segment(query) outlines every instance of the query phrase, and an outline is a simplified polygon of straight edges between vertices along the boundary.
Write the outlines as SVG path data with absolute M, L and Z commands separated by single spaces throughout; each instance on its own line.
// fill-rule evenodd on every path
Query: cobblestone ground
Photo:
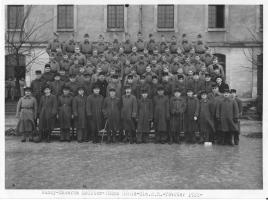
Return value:
M 81 189 L 85 188 L 90 189 L 262 189 L 262 138 L 245 137 L 252 132 L 261 132 L 261 123 L 254 121 L 242 121 L 241 124 L 242 133 L 240 137 L 240 145 L 235 147 L 221 146 L 206 147 L 202 145 L 191 145 L 183 144 L 179 145 L 157 144 L 139 144 L 141 145 L 119 144 L 100 145 L 89 143 L 78 144 L 77 142 L 67 143 L 61 143 L 56 141 L 49 144 L 45 143 L 21 143 L 19 137 L 7 136 L 5 145 L 6 151 L 6 159 L 5 184 L 7 189 L 72 189 Z

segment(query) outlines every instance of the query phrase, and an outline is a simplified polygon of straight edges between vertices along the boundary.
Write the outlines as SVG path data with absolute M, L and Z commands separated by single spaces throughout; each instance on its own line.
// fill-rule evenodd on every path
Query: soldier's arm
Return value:
M 239 111 L 237 102 L 234 100 L 233 103 L 233 119 L 238 119 L 239 115 Z
M 149 105 L 149 120 L 152 120 L 153 118 L 153 105 L 152 100 L 150 100 Z
M 20 98 L 17 104 L 16 113 L 16 117 L 19 117 L 20 109 L 21 111 L 22 98 Z
M 196 99 L 196 105 L 195 116 L 198 117 L 199 115 L 199 110 L 200 104 L 199 106 L 199 101 L 200 100 Z
M 34 119 L 38 118 L 37 117 L 37 111 L 38 107 L 36 98 L 33 97 L 33 101 L 34 115 Z
M 57 114 L 57 106 L 58 108 L 57 103 L 57 97 L 53 95 L 53 103 L 52 114 L 55 115 Z
M 135 96 L 133 96 L 133 102 L 132 107 L 133 105 L 132 112 L 132 117 L 135 118 L 137 117 L 137 100 Z
M 91 103 L 91 97 L 89 96 L 87 97 L 86 106 L 86 110 L 87 116 L 92 116 Z
M 165 104 L 166 108 L 166 118 L 169 119 L 170 119 L 170 110 L 169 106 L 170 108 L 169 103 L 169 99 L 170 98 L 166 97 L 167 99 Z
M 76 118 L 78 116 L 77 109 L 77 103 L 76 98 L 73 98 L 72 104 L 73 114 Z

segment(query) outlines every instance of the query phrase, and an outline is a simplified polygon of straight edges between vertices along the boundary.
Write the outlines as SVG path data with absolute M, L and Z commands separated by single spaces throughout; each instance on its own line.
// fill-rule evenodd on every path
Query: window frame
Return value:
M 209 6 L 215 5 L 216 6 L 218 5 L 216 4 L 217 5 L 213 4 L 211 5 L 207 5 L 206 14 L 206 21 L 207 31 L 210 32 L 225 32 L 227 31 L 228 21 L 229 11 L 229 7 L 228 5 L 224 5 L 224 28 L 210 28 L 209 25 Z
M 56 15 L 57 17 L 55 21 L 56 21 L 56 30 L 59 32 L 72 32 L 74 31 L 76 26 L 75 22 L 76 22 L 75 18 L 76 14 L 76 9 L 75 5 L 71 5 L 72 4 L 68 5 L 56 5 L 56 13 L 57 13 Z M 58 27 L 59 21 L 59 17 L 58 12 L 59 6 L 72 6 L 73 8 L 73 28 L 60 28 Z
M 127 17 L 128 13 L 127 15 L 128 10 L 126 6 L 123 4 L 108 4 L 104 6 L 104 27 L 103 31 L 106 32 L 127 32 Z M 120 6 L 119 5 L 124 7 L 124 20 L 123 18 L 124 23 L 124 27 L 122 28 L 108 28 L 108 6 L 114 6 L 112 5 L 116 5 Z
M 157 5 L 155 5 L 154 12 L 154 26 L 156 31 L 159 32 L 178 32 L 178 28 L 177 17 L 178 16 L 177 13 L 177 6 L 179 5 L 173 4 L 161 4 Z M 158 6 L 160 5 L 161 6 L 172 5 L 174 8 L 174 13 L 173 28 L 159 28 L 158 25 Z
M 7 10 L 6 14 L 7 14 L 6 20 L 7 18 L 6 23 L 7 31 L 11 32 L 11 31 L 15 32 L 19 32 L 23 31 L 23 27 L 20 26 L 19 28 L 10 28 L 9 25 L 9 12 L 10 14 L 9 8 L 12 6 L 16 7 L 19 6 L 23 7 L 23 18 L 25 14 L 25 6 L 23 5 L 7 5 Z
M 259 31 L 262 32 L 263 32 L 263 4 L 259 6 L 259 14 L 258 18 L 259 20 L 258 19 L 259 23 L 258 22 L 259 25 Z M 262 22 L 261 24 L 261 20 L 262 18 Z

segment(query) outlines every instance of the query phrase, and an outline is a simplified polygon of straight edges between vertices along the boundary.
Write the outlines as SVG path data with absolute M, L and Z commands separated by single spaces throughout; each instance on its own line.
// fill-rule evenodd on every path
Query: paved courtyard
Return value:
M 249 133 L 261 133 L 261 122 L 245 120 L 241 122 L 242 133 L 240 137 L 240 145 L 235 147 L 223 146 L 216 146 L 206 147 L 202 145 L 172 144 L 174 145 L 148 144 L 133 145 L 127 144 L 113 144 L 105 145 L 86 143 L 78 144 L 77 142 L 63 143 L 56 141 L 49 144 L 45 143 L 21 143 L 19 137 L 11 136 L 6 136 L 6 141 L 5 145 L 6 155 L 5 183 L 7 189 L 81 189 L 85 188 L 90 189 L 262 189 L 262 138 L 248 137 Z

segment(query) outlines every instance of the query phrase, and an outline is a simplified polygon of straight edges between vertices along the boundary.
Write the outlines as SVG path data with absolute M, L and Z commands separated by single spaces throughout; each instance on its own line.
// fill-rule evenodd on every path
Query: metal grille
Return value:
M 160 28 L 174 28 L 174 5 L 158 5 L 157 10 L 157 27 Z
M 73 5 L 58 5 L 57 16 L 57 28 L 60 29 L 73 29 L 74 25 L 74 10 Z
M 225 9 L 224 5 L 209 5 L 208 10 L 208 27 L 211 28 L 224 28 Z
M 124 27 L 124 6 L 122 5 L 108 5 L 107 8 L 107 28 L 111 29 L 114 28 L 123 29 Z
M 8 29 L 19 29 L 21 28 L 24 16 L 24 6 L 22 5 L 9 5 L 8 8 Z

